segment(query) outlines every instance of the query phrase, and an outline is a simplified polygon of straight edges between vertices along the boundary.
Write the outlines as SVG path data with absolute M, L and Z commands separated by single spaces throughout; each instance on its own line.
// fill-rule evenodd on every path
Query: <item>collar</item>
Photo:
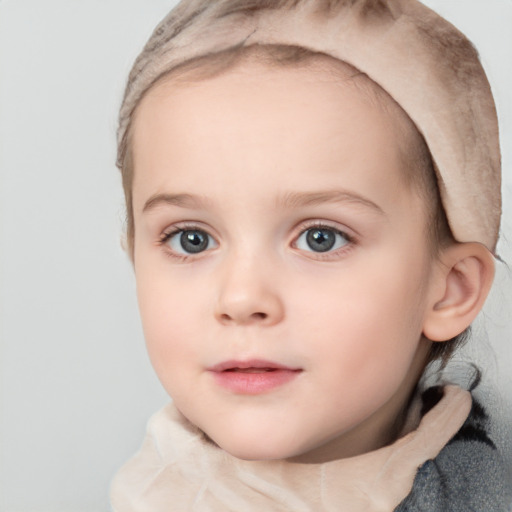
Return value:
M 470 393 L 456 386 L 445 386 L 443 397 L 424 417 L 419 417 L 420 404 L 418 399 L 411 406 L 403 435 L 395 442 L 378 450 L 354 457 L 317 464 L 294 463 L 282 460 L 272 461 L 246 461 L 235 458 L 205 439 L 204 434 L 181 414 L 171 402 L 151 418 L 143 447 L 116 475 L 111 488 L 111 501 L 115 512 L 164 512 L 185 510 L 199 512 L 225 512 L 230 510 L 259 511 L 335 511 L 342 504 L 346 510 L 366 512 L 392 510 L 410 493 L 418 467 L 428 460 L 433 459 L 459 430 L 468 416 L 472 402 Z

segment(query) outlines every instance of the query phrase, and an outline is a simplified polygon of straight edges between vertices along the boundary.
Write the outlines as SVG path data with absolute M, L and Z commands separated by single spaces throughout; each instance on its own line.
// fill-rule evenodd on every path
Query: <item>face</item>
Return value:
M 403 162 L 392 115 L 372 103 L 352 83 L 340 81 L 321 69 L 270 69 L 254 63 L 247 63 L 216 78 L 186 84 L 164 83 L 151 90 L 138 108 L 133 134 L 134 181 L 133 188 L 135 230 L 134 259 L 139 305 L 150 358 L 162 383 L 183 415 L 205 432 L 219 446 L 238 458 L 319 461 L 359 454 L 389 443 L 400 413 L 422 369 L 428 347 L 421 337 L 433 267 L 424 232 L 425 215 L 420 198 L 403 183 Z

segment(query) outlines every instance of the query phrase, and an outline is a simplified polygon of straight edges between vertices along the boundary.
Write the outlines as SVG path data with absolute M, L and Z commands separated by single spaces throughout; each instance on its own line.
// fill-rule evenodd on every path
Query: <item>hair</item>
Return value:
M 403 163 L 403 178 L 406 185 L 420 196 L 426 212 L 425 235 L 433 258 L 437 257 L 443 248 L 455 242 L 441 200 L 434 161 L 423 136 L 405 111 L 390 95 L 364 73 L 351 65 L 326 54 L 309 50 L 300 46 L 251 44 L 246 46 L 236 46 L 223 51 L 195 57 L 176 66 L 160 77 L 144 92 L 130 120 L 123 147 L 119 148 L 118 164 L 121 171 L 126 207 L 125 247 L 132 261 L 135 233 L 132 194 L 132 185 L 135 172 L 132 151 L 132 130 L 138 106 L 148 92 L 164 82 L 184 83 L 211 79 L 234 68 L 243 63 L 251 60 L 272 68 L 311 67 L 318 66 L 342 81 L 349 82 L 358 88 L 366 98 L 378 108 L 382 108 L 393 117 L 393 123 L 399 139 Z M 470 328 L 455 337 L 443 342 L 433 342 L 427 361 L 441 360 L 441 365 L 444 367 L 456 349 L 466 342 L 469 336 Z

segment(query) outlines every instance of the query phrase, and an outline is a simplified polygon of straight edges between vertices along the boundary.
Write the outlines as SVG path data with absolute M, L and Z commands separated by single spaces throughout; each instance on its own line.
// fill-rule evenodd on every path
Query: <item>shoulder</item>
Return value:
M 512 500 L 512 483 L 506 461 L 503 455 L 498 449 L 489 434 L 491 421 L 483 405 L 473 398 L 472 409 L 465 423 L 435 459 L 425 462 L 418 470 L 411 493 L 396 509 L 396 512 L 418 512 L 422 511 L 457 512 L 507 512 L 511 510 Z

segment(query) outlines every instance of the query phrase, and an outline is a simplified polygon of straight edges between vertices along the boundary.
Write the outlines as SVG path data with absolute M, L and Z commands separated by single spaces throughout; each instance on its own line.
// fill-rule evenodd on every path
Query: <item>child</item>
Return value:
M 115 511 L 271 511 L 374 510 L 507 511 L 511 500 L 506 464 L 487 431 L 487 415 L 469 392 L 451 384 L 422 390 L 419 382 L 428 362 L 446 362 L 481 308 L 492 284 L 500 215 L 500 161 L 496 114 L 489 86 L 472 45 L 454 27 L 415 0 L 190 0 L 181 2 L 158 27 L 132 69 L 121 111 L 118 164 L 122 172 L 127 208 L 127 246 L 134 265 L 141 316 L 151 362 L 173 402 L 153 417 L 142 450 L 116 475 L 111 491 Z

